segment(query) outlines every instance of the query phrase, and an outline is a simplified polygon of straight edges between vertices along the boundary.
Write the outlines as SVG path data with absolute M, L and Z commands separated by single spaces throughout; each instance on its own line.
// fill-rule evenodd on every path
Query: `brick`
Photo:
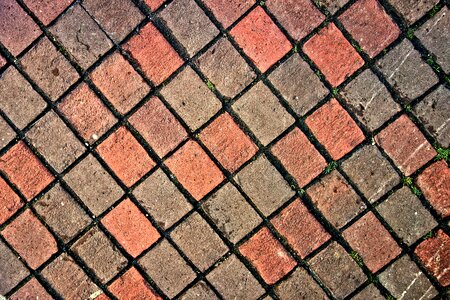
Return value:
M 104 233 L 97 227 L 93 227 L 82 236 L 72 245 L 71 250 L 82 259 L 89 269 L 99 278 L 102 283 L 105 283 L 112 279 L 119 271 L 127 265 L 127 260 L 112 243 Z
M 437 292 L 425 275 L 409 257 L 405 255 L 395 262 L 379 275 L 380 282 L 385 286 L 394 297 L 405 299 L 433 299 L 437 296 Z
M 347 30 L 358 43 L 365 52 L 371 57 L 375 56 L 397 39 L 400 34 L 400 30 L 395 24 L 378 1 L 379 0 L 363 0 L 355 3 L 340 16 L 339 19 Z
M 268 8 L 292 37 L 297 41 L 302 39 L 321 23 L 325 20 L 325 16 L 315 7 L 313 3 L 307 0 L 268 0 L 266 4 Z
M 309 116 L 307 117 L 306 122 L 307 125 L 318 140 L 326 149 L 334 160 L 338 160 L 348 153 L 365 139 L 364 134 L 355 122 L 338 101 L 333 98 L 322 106 Z
M 30 200 L 40 193 L 45 187 L 53 181 L 53 177 L 45 167 L 31 151 L 25 143 L 21 141 L 8 150 L 0 159 L 0 169 L 18 188 L 26 198 L 28 200 Z
M 44 194 L 42 198 L 33 205 L 36 211 L 45 223 L 66 243 L 76 236 L 83 229 L 88 226 L 91 220 L 88 216 L 69 194 L 58 184 L 51 189 L 51 190 Z
M 58 105 L 58 109 L 62 114 L 71 124 L 81 137 L 85 139 L 88 143 L 92 144 L 110 129 L 117 120 L 111 112 L 86 84 L 82 83 L 66 97 Z
M 3 178 L 0 178 L 0 224 L 2 224 L 6 221 L 18 211 L 23 205 L 20 198 L 12 189 Z
M 401 109 L 399 105 L 395 102 L 385 86 L 383 85 L 371 70 L 367 69 L 358 76 L 346 86 L 342 89 L 341 94 L 345 103 L 363 125 L 371 131 L 376 130 Z
M 203 208 L 207 214 L 217 226 L 224 236 L 233 243 L 236 243 L 246 236 L 249 232 L 262 222 L 261 219 L 252 207 L 248 204 L 244 198 L 239 192 L 231 183 L 228 183 L 220 189 L 205 201 L 202 205 Z
M 323 171 L 327 165 L 325 160 L 311 143 L 302 131 L 297 127 L 296 127 L 272 147 L 272 152 L 281 162 L 286 169 L 294 178 L 301 187 L 306 185 Z
M 186 262 L 167 240 L 164 240 L 154 247 L 139 260 L 139 263 L 144 270 L 167 296 L 171 298 L 175 296 L 193 280 L 195 279 L 196 275 Z
M 438 230 L 435 236 L 424 241 L 420 244 L 416 248 L 414 253 L 418 256 L 421 261 L 426 269 L 430 272 L 443 287 L 450 285 L 450 273 L 448 267 L 450 263 L 450 239 L 448 235 L 444 232 L 442 230 Z
M 296 265 L 295 261 L 283 247 L 281 243 L 277 241 L 267 227 L 263 227 L 247 241 L 239 247 L 239 251 L 250 261 L 267 284 L 274 284 L 292 270 Z
M 197 61 L 198 66 L 208 79 L 211 81 L 221 94 L 227 98 L 234 98 L 239 93 L 255 79 L 256 75 L 238 52 L 228 40 L 224 38 L 222 38 L 204 53 Z
M 23 56 L 20 62 L 24 70 L 30 77 L 43 91 L 53 101 L 57 100 L 66 90 L 78 80 L 79 76 L 76 71 L 61 53 L 60 54 L 47 38 L 43 38 L 29 51 Z
M 279 102 L 277 98 L 271 92 L 261 81 L 254 86 L 236 102 L 234 103 L 232 107 L 253 133 L 260 141 L 264 145 L 268 144 L 295 122 L 295 120 L 284 108 Z
M 401 253 L 401 249 L 373 213 L 369 212 L 356 222 L 349 227 L 343 232 L 343 236 L 354 250 L 359 254 L 364 261 L 366 265 L 372 272 L 376 272 Z
M 1 55 L 0 56 L 0 68 L 1 68 L 7 64 L 7 62 L 5 58 Z
M 418 20 L 430 10 L 440 1 L 436 0 L 422 0 L 418 1 L 412 0 L 389 0 L 390 3 L 406 21 L 409 26 Z
M 34 147 L 57 172 L 61 172 L 74 162 L 85 150 L 85 148 L 68 127 L 64 123 L 54 111 L 50 111 L 35 123 L 27 133 L 26 136 Z
M 171 236 L 173 240 L 186 255 L 201 271 L 205 271 L 229 250 L 219 237 L 201 216 L 195 212 L 186 219 L 171 232 Z
M 349 1 L 347 0 L 321 0 L 320 3 L 320 5 L 327 9 L 329 11 L 333 14 L 335 13 L 341 8 Z
M 15 68 L 11 66 L 4 71 L 0 78 L 0 108 L 7 116 L 19 129 L 23 129 L 41 113 L 46 106 L 45 102 L 26 80 Z
M 15 286 L 29 275 L 29 272 L 12 251 L 0 240 L 0 294 L 4 295 L 14 288 Z
M 137 62 L 147 77 L 148 76 L 157 86 L 165 80 L 183 64 L 182 60 L 160 32 L 156 28 L 152 23 L 149 23 L 141 29 L 138 35 L 136 35 L 129 40 L 124 46 L 124 50 L 130 53 L 131 55 Z
M 190 140 L 174 153 L 165 163 L 177 178 L 178 180 L 189 193 L 198 201 L 210 192 L 223 181 L 224 176 L 219 169 L 198 144 L 194 141 Z
M 303 50 L 312 60 L 315 64 L 325 76 L 332 86 L 337 86 L 342 83 L 357 70 L 364 65 L 364 62 L 357 52 L 345 38 L 340 30 L 332 23 L 331 23 L 322 29 L 304 44 Z
M 200 281 L 197 283 L 186 292 L 180 297 L 180 300 L 215 300 L 219 299 L 206 283 L 202 281 Z
M 421 189 L 426 199 L 430 202 L 433 207 L 441 216 L 446 217 L 450 216 L 450 170 L 445 161 L 439 161 L 434 163 L 422 172 L 418 177 L 416 181 L 417 184 Z
M 90 75 L 94 83 L 112 104 L 121 114 L 125 114 L 147 95 L 150 90 L 149 86 L 144 81 L 128 62 L 124 59 L 122 55 L 116 52 L 103 61 Z
M 162 95 L 189 127 L 192 131 L 196 130 L 209 120 L 212 116 L 218 112 L 221 107 L 220 101 L 216 98 L 214 94 L 194 71 L 191 67 L 186 67 L 183 71 L 176 76 L 172 81 L 161 90 Z
M 328 298 L 317 283 L 313 279 L 305 270 L 299 267 L 290 275 L 288 279 L 279 284 L 275 289 L 276 294 L 278 295 L 281 300 L 298 299 L 320 299 L 324 300 Z
M 222 25 L 225 28 L 229 27 L 232 24 L 242 15 L 249 9 L 251 8 L 256 1 L 254 0 L 203 0 L 204 3 Z
M 375 141 L 380 145 L 398 167 L 406 176 L 410 175 L 429 161 L 437 154 L 430 143 L 426 139 L 420 131 L 406 115 L 403 115 L 388 126 L 375 137 Z
M 23 0 L 25 4 L 42 23 L 47 26 L 63 12 L 72 2 L 72 0 L 63 0 L 55 2 L 50 0 Z
M 385 299 L 377 288 L 372 284 L 362 290 L 362 291 L 352 298 L 352 300 L 364 300 L 368 299 L 377 300 L 383 300 Z
M 12 295 L 9 299 L 14 300 L 28 299 L 47 300 L 51 300 L 53 299 L 36 279 L 37 278 L 33 278 L 28 282 Z
M 29 45 L 42 33 L 37 24 L 33 22 L 32 18 L 26 14 L 26 13 L 15 0 L 3 0 L 0 5 L 0 41 L 15 57 L 20 53 Z
M 9 144 L 9 142 L 13 140 L 14 139 L 16 135 L 14 131 L 4 119 L 5 118 L 0 117 L 0 132 L 2 132 L 2 136 L 0 138 L 0 150 Z
M 154 167 L 155 163 L 150 157 L 142 146 L 125 126 L 120 127 L 114 132 L 97 147 L 97 151 L 107 164 L 124 184 L 129 187 L 136 183 L 137 181 Z
M 291 49 L 291 45 L 287 39 L 280 30 L 260 6 L 257 6 L 234 27 L 230 32 L 239 46 L 252 61 L 261 72 L 265 72 Z
M 64 179 L 70 187 L 78 196 L 94 215 L 98 215 L 102 213 L 116 201 L 119 199 L 123 192 L 111 176 L 105 171 L 96 158 L 95 158 L 90 154 L 79 163 L 63 177 Z
M 36 269 L 49 259 L 58 250 L 55 240 L 51 234 L 30 210 L 26 210 L 4 228 L 1 233 L 8 243 L 13 247 L 32 269 Z
M 400 177 L 389 163 L 375 146 L 367 145 L 356 152 L 348 159 L 342 163 L 342 169 L 356 185 L 369 202 L 373 203 L 390 190 L 400 182 Z
M 159 296 L 158 296 L 145 279 L 139 273 L 134 267 L 132 267 L 120 277 L 113 282 L 110 286 L 109 289 L 117 298 L 125 300 L 139 299 L 158 300 L 163 299 Z
M 322 178 L 308 189 L 307 192 L 313 203 L 330 223 L 337 228 L 340 228 L 344 226 L 366 208 L 364 203 L 348 183 L 346 180 L 338 171 L 335 170 Z
M 172 226 L 174 224 L 192 209 L 192 206 L 183 195 L 170 180 L 168 176 L 160 169 L 159 169 L 146 179 L 133 190 L 133 194 L 145 210 L 152 216 L 159 226 L 165 230 Z
M 136 205 L 132 203 L 129 199 L 125 199 L 104 217 L 101 222 L 114 237 L 118 242 L 131 256 L 136 257 L 153 244 L 159 239 L 160 235 L 158 232 L 140 211 Z
M 328 93 L 328 91 L 320 80 L 305 61 L 298 55 L 294 54 L 269 75 L 269 79 L 295 112 L 297 115 L 302 116 L 310 110 L 322 100 Z M 297 79 L 301 77 L 301 81 Z
M 187 137 L 186 131 L 172 114 L 158 98 L 153 97 L 141 107 L 129 118 L 129 122 L 135 127 L 158 156 L 163 157 L 171 151 Z
M 413 46 L 408 40 L 405 40 L 398 45 L 377 62 L 377 66 L 385 76 L 387 81 L 401 98 L 403 102 L 408 104 L 421 95 L 438 82 L 438 78 L 434 73 L 430 66 L 426 62 L 421 59 L 419 52 L 416 51 Z
M 205 145 L 217 159 L 224 168 L 231 172 L 235 171 L 257 153 L 258 148 L 244 132 L 239 127 L 228 113 L 224 113 L 217 118 L 202 131 L 199 136 L 201 140 Z
M 241 186 L 243 190 L 260 211 L 266 216 L 270 215 L 272 213 L 292 197 L 293 197 L 295 193 L 277 170 L 268 160 L 265 156 L 260 156 L 260 157 L 248 165 L 235 176 L 236 182 Z
M 264 293 L 264 289 L 262 287 L 245 266 L 234 254 L 219 264 L 212 272 L 207 275 L 208 281 L 214 286 L 224 299 L 257 299 Z

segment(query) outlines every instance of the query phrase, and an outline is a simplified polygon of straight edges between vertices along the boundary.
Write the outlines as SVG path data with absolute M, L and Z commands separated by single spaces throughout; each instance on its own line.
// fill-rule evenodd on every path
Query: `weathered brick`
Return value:
M 204 0 L 205 5 L 210 9 L 220 23 L 226 28 L 230 26 L 233 23 L 251 7 L 256 1 L 254 0 Z
M 14 288 L 19 282 L 26 278 L 29 274 L 28 270 L 25 267 L 20 261 L 18 257 L 0 240 L 0 294 L 4 295 Z
M 433 8 L 433 6 L 439 2 L 438 0 L 418 0 L 420 1 L 412 0 L 389 0 L 390 4 L 395 8 L 406 21 L 410 25 L 412 24 L 422 17 L 428 11 Z
M 180 300 L 215 300 L 219 299 L 211 289 L 205 282 L 201 281 L 197 283 L 186 292 L 180 297 Z
M 353 299 L 351 300 L 365 300 L 369 299 L 374 300 L 384 300 L 385 298 L 376 287 L 372 284 L 365 288 L 355 296 L 351 298 Z
M 165 1 L 166 0 L 144 0 L 145 3 L 149 6 L 152 11 L 154 11 L 160 7 Z
M 349 1 L 347 0 L 321 0 L 319 3 L 333 14 L 335 13 L 341 8 Z
M 281 300 L 298 299 L 320 299 L 324 300 L 328 298 L 321 288 L 305 270 L 299 267 L 290 275 L 290 277 L 278 285 L 275 289 L 276 293 L 280 298 Z
M 26 5 L 38 18 L 43 24 L 47 26 L 63 12 L 73 1 L 71 0 L 62 0 L 58 1 L 44 0 L 25 0 L 23 1 Z
M 37 278 L 33 278 L 29 281 L 17 291 L 8 299 L 13 300 L 29 300 L 33 299 L 40 300 L 51 300 L 53 299 L 36 279 Z
M 20 209 L 23 205 L 20 198 L 12 189 L 3 178 L 0 178 L 0 225 L 6 221 Z
M 16 134 L 14 131 L 4 119 L 0 115 L 0 132 L 2 132 L 2 136 L 0 138 L 0 150 L 6 146 L 7 146 L 7 144 L 15 138 Z
M 113 282 L 108 289 L 119 299 L 126 300 L 140 299 L 153 300 L 161 300 L 162 298 L 156 294 L 156 293 L 146 281 L 139 272 L 133 267 Z

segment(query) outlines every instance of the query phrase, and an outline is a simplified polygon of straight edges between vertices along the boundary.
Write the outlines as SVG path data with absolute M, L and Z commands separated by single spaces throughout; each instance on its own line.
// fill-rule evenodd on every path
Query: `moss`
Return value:
M 352 251 L 350 254 L 350 255 L 356 263 L 360 266 L 364 265 L 363 264 L 363 260 L 359 254 L 355 251 Z
M 450 157 L 450 148 L 446 148 L 438 147 L 436 149 L 437 153 L 436 160 L 442 160 L 449 161 Z
M 337 164 L 335 161 L 331 161 L 333 162 L 330 162 L 328 166 L 326 168 L 324 172 L 326 174 L 328 174 L 336 168 Z
M 210 90 L 214 92 L 216 89 L 213 83 L 209 80 L 206 81 L 207 86 Z

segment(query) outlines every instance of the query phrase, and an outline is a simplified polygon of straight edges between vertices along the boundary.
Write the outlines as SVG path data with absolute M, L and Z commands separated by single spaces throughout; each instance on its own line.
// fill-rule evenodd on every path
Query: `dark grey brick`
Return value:
M 353 299 L 351 300 L 369 300 L 367 299 L 374 300 L 383 300 L 385 299 L 381 294 L 379 290 L 372 284 L 365 288 L 355 296 L 351 298 Z
M 22 280 L 30 274 L 25 267 L 10 249 L 0 240 L 0 295 L 3 295 L 7 293 L 13 288 Z
M 0 130 L 1 134 L 0 141 L 0 150 L 4 147 L 11 141 L 14 139 L 15 135 L 16 135 L 14 131 L 4 119 L 0 116 Z
M 406 21 L 410 25 L 418 20 L 427 13 L 427 11 L 431 10 L 435 4 L 439 3 L 439 0 L 389 0 L 389 3 L 394 6 L 394 7 L 399 13 Z
M 219 299 L 206 283 L 202 281 L 201 281 L 197 283 L 186 292 L 180 297 L 180 300 L 212 300 Z

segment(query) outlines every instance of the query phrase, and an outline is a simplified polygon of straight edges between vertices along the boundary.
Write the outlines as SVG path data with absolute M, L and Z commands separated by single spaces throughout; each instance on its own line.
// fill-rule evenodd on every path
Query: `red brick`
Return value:
M 31 151 L 24 142 L 19 142 L 1 157 L 0 162 L 0 170 L 5 173 L 8 178 L 15 184 L 29 201 L 45 188 L 53 179 L 53 177 L 45 167 Z
M 39 300 L 51 300 L 53 299 L 36 279 L 37 278 L 33 278 L 23 286 L 8 299 L 13 300 L 34 300 L 32 299 Z
M 102 223 L 107 229 L 116 239 L 128 253 L 134 257 L 136 257 L 158 240 L 160 236 L 158 232 L 139 210 L 129 199 L 125 199 L 102 219 Z
M 332 99 L 314 112 L 306 119 L 306 123 L 314 135 L 330 154 L 332 158 L 336 160 L 341 158 L 348 153 L 365 139 L 364 134 L 344 108 L 339 104 L 337 100 Z
M 423 263 L 425 267 L 437 280 L 444 287 L 450 285 L 450 271 L 449 267 L 450 263 L 450 238 L 443 230 L 438 230 L 435 237 L 427 239 L 417 246 L 415 253 Z
M 117 279 L 110 285 L 109 289 L 118 299 L 125 300 L 158 300 L 162 298 L 157 295 L 143 277 L 139 273 L 133 266 L 132 268 L 125 273 Z
M 324 75 L 331 85 L 338 86 L 364 64 L 363 60 L 339 30 L 333 23 L 331 23 L 305 43 L 303 49 L 306 54 L 310 57 Z
M 258 148 L 250 139 L 239 127 L 228 113 L 224 113 L 216 119 L 200 133 L 200 138 L 205 145 L 224 167 L 231 172 L 233 172 L 252 157 L 256 153 Z
M 160 32 L 156 28 L 153 24 L 150 23 L 141 29 L 140 33 L 132 38 L 124 47 L 125 50 L 131 53 L 132 57 L 136 60 L 146 75 L 157 85 L 161 84 L 166 79 L 177 69 L 183 64 L 182 60 Z
M 442 160 L 434 163 L 422 172 L 418 177 L 416 182 L 422 191 L 426 199 L 430 202 L 433 207 L 438 213 L 444 217 L 450 216 L 450 169 L 447 165 L 445 161 Z
M 406 115 L 403 115 L 379 133 L 375 138 L 376 142 L 381 146 L 399 168 L 407 177 L 425 164 L 435 156 L 436 152 L 420 131 Z
M 0 225 L 10 218 L 14 214 L 15 214 L 18 209 L 23 206 L 19 197 L 4 180 L 0 176 Z
M 264 9 L 258 6 L 236 25 L 230 32 L 238 44 L 262 72 L 266 71 L 276 62 L 280 59 L 291 49 L 291 45 L 288 40 L 265 12 Z
M 179 181 L 192 195 L 196 200 L 200 200 L 217 186 L 224 178 L 224 177 L 220 170 L 197 143 L 191 140 L 184 145 L 173 155 L 165 162 L 168 167 L 172 171 Z
M 154 11 L 160 7 L 164 2 L 166 0 L 144 0 L 145 3 L 149 6 L 152 11 Z
M 246 242 L 239 247 L 239 251 L 252 263 L 266 283 L 270 284 L 274 284 L 288 273 L 295 267 L 296 263 L 294 260 L 278 241 L 274 237 L 267 227 L 264 227 Z
M 38 18 L 43 24 L 47 26 L 51 22 L 67 8 L 74 0 L 61 0 L 57 1 L 49 0 L 25 0 L 23 1 L 26 5 Z
M 400 30 L 391 19 L 377 0 L 360 0 L 355 3 L 340 16 L 340 20 L 346 29 L 359 44 L 364 51 L 371 57 L 375 56 L 394 41 L 400 35 Z
M 330 238 L 330 236 L 321 225 L 301 202 L 301 200 L 297 199 L 287 207 L 284 209 L 271 221 L 275 228 L 286 238 L 288 242 L 301 258 L 304 258 Z
M 364 216 L 344 231 L 343 235 L 350 245 L 362 258 L 367 266 L 372 272 L 376 272 L 401 253 L 401 249 L 373 213 L 370 212 Z
M 160 99 L 153 97 L 147 102 L 129 118 L 129 122 L 135 127 L 154 151 L 161 157 L 163 157 L 172 150 L 187 137 L 187 132 L 177 120 L 174 116 L 165 106 Z
M 49 259 L 53 254 L 57 252 L 57 245 L 55 240 L 48 230 L 40 222 L 32 212 L 31 210 L 26 210 L 3 230 L 2 234 L 7 241 L 19 254 L 28 264 L 31 268 L 36 269 Z
M 122 126 L 113 133 L 96 148 L 98 152 L 108 165 L 125 185 L 129 187 L 138 181 L 138 180 L 155 166 L 154 161 L 149 156 L 145 150 L 134 137 L 128 129 Z
M 253 5 L 257 1 L 253 0 L 204 0 L 205 5 L 210 9 L 220 23 L 222 23 L 223 27 L 227 28 L 233 23 Z
M 315 148 L 301 130 L 296 127 L 289 134 L 284 137 L 276 144 L 272 147 L 272 153 L 278 158 L 289 173 L 294 177 L 298 184 L 302 187 L 306 185 L 323 171 L 327 165 L 325 160 Z

